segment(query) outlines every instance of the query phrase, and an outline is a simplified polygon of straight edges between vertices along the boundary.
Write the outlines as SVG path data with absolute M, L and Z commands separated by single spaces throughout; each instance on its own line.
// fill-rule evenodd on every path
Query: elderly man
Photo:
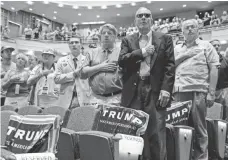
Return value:
M 68 43 L 71 52 L 68 56 L 62 57 L 58 60 L 56 70 L 55 77 L 54 79 L 56 84 L 60 84 L 60 98 L 59 103 L 58 105 L 67 109 L 71 109 L 76 107 L 83 106 L 89 103 L 90 95 L 90 90 L 88 82 L 88 80 L 81 80 L 80 77 L 80 73 L 82 65 L 85 60 L 85 55 L 84 57 L 81 53 L 81 39 L 78 37 L 71 37 Z
M 221 66 L 219 70 L 218 78 L 218 82 L 217 84 L 215 96 L 216 96 L 215 102 L 220 103 L 223 107 L 223 119 L 225 119 L 226 120 L 228 116 L 228 58 L 222 55 L 221 52 L 221 45 L 219 40 L 215 39 L 211 41 L 210 42 L 216 50 L 218 55 L 219 55 L 220 59 Z
M 15 49 L 13 47 L 7 46 L 2 46 L 1 49 L 1 64 L 0 62 L 1 68 L 0 66 L 1 70 L 1 79 L 3 79 L 5 75 L 7 72 L 7 71 L 11 70 L 16 69 L 16 65 L 13 61 L 12 63 L 12 53 Z M 5 101 L 5 93 L 1 88 L 1 106 L 3 106 Z
M 168 35 L 151 30 L 152 22 L 152 15 L 149 9 L 142 7 L 138 9 L 135 15 L 135 24 L 138 28 L 139 32 L 124 38 L 123 37 L 119 59 L 119 64 L 123 71 L 123 86 L 121 102 L 122 106 L 135 109 L 143 110 L 150 115 L 149 123 L 144 138 L 144 159 L 155 160 L 166 160 L 166 131 L 165 126 L 166 108 L 170 106 L 170 97 L 172 92 L 175 74 L 174 51 L 172 37 Z
M 208 136 L 207 132 L 206 119 L 207 107 L 211 107 L 213 105 L 215 97 L 215 91 L 218 77 L 219 57 L 212 45 L 208 42 L 199 39 L 199 28 L 197 20 L 191 19 L 183 22 L 182 27 L 182 31 L 185 39 L 185 43 L 182 46 L 175 49 L 175 56 L 177 52 L 178 53 L 175 57 L 176 63 L 176 74 L 174 88 L 174 97 L 176 101 L 183 101 L 192 100 L 193 105 L 192 106 L 191 115 L 192 125 L 195 129 L 196 136 L 195 143 L 194 160 L 208 160 Z
M 99 35 L 100 33 L 101 46 L 97 48 L 91 50 L 91 52 L 87 54 L 82 70 L 81 75 L 82 78 L 89 78 L 89 83 L 92 90 L 97 100 L 97 103 L 114 104 L 120 104 L 121 93 L 122 87 L 122 83 L 118 68 L 117 63 L 119 57 L 120 47 L 116 46 L 115 40 L 117 36 L 117 31 L 115 27 L 110 24 L 106 24 L 100 27 Z

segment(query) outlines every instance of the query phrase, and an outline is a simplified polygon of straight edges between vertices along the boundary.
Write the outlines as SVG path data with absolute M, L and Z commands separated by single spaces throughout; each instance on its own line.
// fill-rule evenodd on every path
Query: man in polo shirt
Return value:
M 116 45 L 115 40 L 117 36 L 117 31 L 115 27 L 111 24 L 106 24 L 102 26 L 101 26 L 99 31 L 101 42 L 101 46 L 97 48 L 91 50 L 86 56 L 85 62 L 83 63 L 83 67 L 81 73 L 81 78 L 86 79 L 84 78 L 89 78 L 89 83 L 91 88 L 93 92 L 94 97 L 96 98 L 97 103 L 114 104 L 120 104 L 122 85 L 122 83 L 117 63 L 119 57 L 120 49 L 121 48 Z
M 183 21 L 182 27 L 182 31 L 186 42 L 175 50 L 175 55 L 176 73 L 174 87 L 174 94 L 175 101 L 183 101 L 192 100 L 191 118 L 193 123 L 192 125 L 195 129 L 195 137 L 194 156 L 193 160 L 208 160 L 208 135 L 207 130 L 206 119 L 207 107 L 211 107 L 213 105 L 215 98 L 215 91 L 218 77 L 219 57 L 212 45 L 208 42 L 199 39 L 199 28 L 197 20 L 193 19 Z
M 221 66 L 220 67 L 218 75 L 218 83 L 217 83 L 215 96 L 216 96 L 215 102 L 220 103 L 223 107 L 223 119 L 227 119 L 228 113 L 228 57 L 223 56 L 221 53 L 221 45 L 219 40 L 215 39 L 211 41 L 210 42 L 216 50 L 218 55 L 219 55 L 220 59 Z

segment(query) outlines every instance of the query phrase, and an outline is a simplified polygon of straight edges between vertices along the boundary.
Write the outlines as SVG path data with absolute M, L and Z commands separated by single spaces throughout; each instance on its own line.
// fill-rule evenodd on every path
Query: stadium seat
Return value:
M 7 105 L 3 105 L 5 106 L 1 106 L 1 111 L 7 110 L 12 111 L 18 112 L 18 108 L 15 106 Z
M 222 105 L 218 104 L 219 103 L 214 103 L 214 104 L 211 108 L 207 108 L 207 118 L 214 119 L 222 119 L 223 117 L 223 109 Z
M 59 115 L 61 117 L 61 121 L 65 120 L 64 119 L 64 117 L 67 111 L 68 110 L 64 108 L 59 106 L 51 106 L 47 108 L 44 108 L 43 110 L 43 114 L 46 115 L 50 114 L 55 115 Z
M 42 109 L 40 107 L 34 106 L 24 106 L 26 107 L 22 107 L 18 109 L 18 114 L 23 115 L 38 115 L 42 114 Z
M 5 146 L 3 145 L 5 145 L 6 134 L 8 129 L 8 125 L 10 118 L 11 115 L 18 115 L 16 112 L 12 111 L 2 111 L 0 112 L 1 116 L 1 122 L 0 120 L 1 128 L 1 145 Z
M 208 118 L 206 119 L 207 123 L 208 139 L 209 145 L 208 143 L 208 148 L 209 156 L 210 158 L 223 159 L 225 156 L 225 144 L 226 140 L 227 126 L 227 122 L 223 120 L 213 120 Z
M 128 135 L 120 134 L 112 135 L 114 134 L 107 133 L 100 131 L 93 131 L 93 127 L 96 116 L 100 110 L 95 107 L 89 106 L 85 106 L 87 107 L 82 107 L 76 108 L 72 111 L 66 128 L 76 131 L 78 139 L 74 142 L 79 142 L 80 159 L 85 160 L 137 160 L 138 156 L 142 154 L 143 146 L 144 143 L 142 138 Z M 130 151 L 132 146 L 137 150 L 136 154 Z M 75 153 L 77 156 L 77 151 Z M 77 149 L 77 144 L 76 147 Z
M 94 121 L 96 116 L 96 115 L 99 111 L 96 107 L 86 106 L 84 107 L 79 107 L 72 110 L 66 128 L 70 129 L 76 132 L 81 131 L 88 131 L 92 130 Z
M 59 138 L 57 144 L 57 151 L 56 156 L 58 159 L 59 160 L 74 160 L 80 158 L 78 143 L 78 135 L 73 131 L 66 128 L 62 128 L 60 133 L 59 134 Z

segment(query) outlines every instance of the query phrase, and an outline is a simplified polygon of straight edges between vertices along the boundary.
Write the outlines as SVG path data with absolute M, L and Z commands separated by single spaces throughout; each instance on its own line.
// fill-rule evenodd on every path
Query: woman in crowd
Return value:
M 23 54 L 20 53 L 16 55 L 16 69 L 10 69 L 6 74 L 2 82 L 2 88 L 4 91 L 5 89 L 7 93 L 6 94 L 5 105 L 11 105 L 16 106 L 19 108 L 27 105 L 28 104 L 28 100 L 29 90 L 27 83 L 26 83 L 29 76 L 29 74 L 28 70 L 25 69 L 25 67 L 27 63 L 27 56 Z

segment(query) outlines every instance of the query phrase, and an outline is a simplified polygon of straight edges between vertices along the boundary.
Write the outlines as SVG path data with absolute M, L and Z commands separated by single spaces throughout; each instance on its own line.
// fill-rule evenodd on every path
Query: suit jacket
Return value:
M 89 101 L 91 94 L 91 90 L 89 86 L 87 78 L 86 80 L 83 80 L 79 78 L 80 77 L 76 78 L 74 77 L 73 73 L 75 69 L 73 60 L 71 55 L 67 55 L 69 56 L 62 57 L 58 60 L 56 69 L 55 78 L 55 83 L 60 84 L 61 84 L 60 89 L 59 106 L 63 107 L 68 109 L 71 103 L 73 94 L 74 86 L 75 83 L 76 85 L 76 89 L 78 101 L 80 106 L 84 106 L 86 104 L 84 103 L 89 103 Z M 77 67 L 81 68 L 83 63 L 86 57 L 80 54 L 81 55 L 78 56 Z
M 152 31 L 152 43 L 155 47 L 155 53 L 151 56 L 150 71 L 150 81 L 152 89 L 152 92 L 159 94 L 161 90 L 165 90 L 171 94 L 172 92 L 174 82 L 175 78 L 175 67 L 174 50 L 172 38 L 171 36 L 161 33 Z M 122 67 L 123 73 L 123 84 L 122 97 L 121 102 L 122 106 L 129 107 L 130 104 L 136 92 L 137 87 L 139 80 L 140 63 L 144 58 L 141 51 L 139 44 L 139 32 L 128 36 L 122 39 L 121 48 L 119 59 L 119 66 Z

